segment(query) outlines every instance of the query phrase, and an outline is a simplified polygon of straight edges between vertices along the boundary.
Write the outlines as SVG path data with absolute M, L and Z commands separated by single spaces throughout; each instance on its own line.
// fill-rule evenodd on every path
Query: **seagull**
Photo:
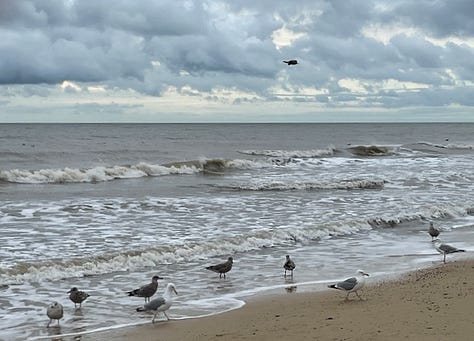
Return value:
M 289 66 L 293 65 L 297 65 L 298 63 L 298 61 L 296 60 L 290 60 L 286 61 L 282 61 L 285 63 L 289 65 Z
M 293 276 L 293 271 L 295 268 L 295 263 L 291 260 L 289 255 L 286 255 L 286 260 L 283 266 L 283 267 L 285 270 L 285 278 L 287 275 L 287 271 L 290 271 L 290 276 Z
M 452 253 L 461 252 L 465 252 L 465 250 L 454 247 L 447 244 L 442 243 L 439 239 L 435 239 L 433 242 L 433 244 L 435 248 L 439 253 L 443 255 L 443 262 L 446 263 L 446 255 Z
M 223 277 L 222 276 L 223 273 L 225 279 L 226 277 L 226 273 L 230 271 L 232 268 L 233 262 L 233 258 L 231 257 L 230 256 L 226 262 L 215 265 L 213 265 L 206 267 L 206 269 L 219 273 L 219 278 Z
M 137 312 L 148 311 L 155 311 L 154 316 L 151 323 L 154 323 L 156 317 L 159 312 L 163 312 L 168 321 L 170 320 L 169 316 L 165 312 L 170 308 L 173 302 L 172 297 L 172 293 L 178 294 L 175 287 L 174 283 L 169 283 L 166 287 L 163 296 L 155 299 L 147 303 L 142 307 L 136 309 Z
M 46 313 L 50 320 L 49 321 L 47 325 L 47 328 L 49 328 L 50 324 L 53 320 L 57 320 L 58 322 L 58 327 L 59 325 L 59 320 L 64 317 L 63 316 L 63 307 L 60 303 L 56 302 L 54 302 L 48 306 Z
M 365 276 L 370 276 L 362 270 L 358 270 L 356 276 L 354 277 L 349 278 L 343 281 L 336 284 L 329 285 L 328 287 L 340 290 L 346 291 L 347 295 L 345 300 L 349 300 L 349 294 L 353 292 L 358 296 L 360 300 L 362 300 L 357 291 L 361 289 L 365 284 Z
M 148 284 L 144 285 L 137 289 L 127 292 L 129 296 L 145 297 L 145 303 L 150 301 L 150 297 L 151 297 L 156 293 L 158 286 L 158 280 L 163 278 L 156 275 L 152 277 L 152 282 Z
M 438 237 L 440 233 L 440 230 L 435 228 L 436 227 L 434 227 L 432 222 L 430 222 L 430 226 L 428 230 L 428 232 L 432 238 L 433 241 L 436 237 Z
M 70 300 L 74 303 L 76 309 L 76 305 L 79 304 L 79 308 L 81 308 L 82 302 L 87 299 L 90 295 L 87 293 L 83 291 L 79 291 L 77 287 L 73 287 L 69 292 L 68 290 Z

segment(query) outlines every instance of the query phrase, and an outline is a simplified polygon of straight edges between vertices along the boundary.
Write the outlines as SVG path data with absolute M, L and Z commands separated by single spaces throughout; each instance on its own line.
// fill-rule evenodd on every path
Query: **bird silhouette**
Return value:
M 293 59 L 292 60 L 284 61 L 282 61 L 290 66 L 293 65 L 297 65 L 298 63 L 298 61 Z

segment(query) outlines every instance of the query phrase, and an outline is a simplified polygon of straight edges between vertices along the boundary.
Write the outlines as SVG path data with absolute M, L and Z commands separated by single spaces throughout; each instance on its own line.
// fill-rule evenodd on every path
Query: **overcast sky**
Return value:
M 474 0 L 297 0 L 207 0 L 0 0 L 0 122 L 293 122 L 438 121 L 474 121 Z M 281 61 L 295 58 L 300 63 L 291 67 Z

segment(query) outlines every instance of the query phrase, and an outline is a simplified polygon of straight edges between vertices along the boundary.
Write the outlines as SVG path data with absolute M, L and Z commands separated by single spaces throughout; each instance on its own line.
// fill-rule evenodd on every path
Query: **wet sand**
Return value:
M 345 293 L 334 290 L 319 292 L 306 292 L 264 296 L 250 301 L 243 308 L 211 317 L 185 320 L 175 320 L 84 336 L 82 340 L 141 340 L 145 341 L 172 340 L 369 340 L 469 340 L 474 334 L 474 260 L 461 260 L 437 265 L 431 268 L 415 271 L 397 278 L 386 281 L 371 281 L 369 277 L 367 286 L 359 292 L 365 300 L 353 299 L 345 302 Z M 172 318 L 172 307 L 168 313 Z

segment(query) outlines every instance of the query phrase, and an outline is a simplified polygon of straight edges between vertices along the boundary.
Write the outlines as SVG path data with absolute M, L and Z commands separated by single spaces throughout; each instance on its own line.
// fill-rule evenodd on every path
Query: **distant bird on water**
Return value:
M 446 255 L 448 254 L 460 252 L 465 252 L 465 250 L 461 249 L 459 249 L 450 245 L 442 243 L 439 239 L 435 239 L 433 242 L 433 244 L 435 248 L 439 253 L 443 255 L 443 263 L 446 263 Z
M 168 321 L 170 319 L 166 313 L 166 312 L 171 306 L 173 302 L 172 297 L 172 293 L 178 295 L 174 283 L 169 283 L 166 287 L 163 296 L 150 301 L 150 302 L 146 303 L 143 307 L 137 308 L 137 312 L 146 311 L 155 311 L 154 316 L 151 323 L 154 323 L 156 317 L 159 312 L 163 312 Z
M 287 275 L 287 271 L 290 271 L 290 276 L 293 276 L 293 271 L 295 268 L 295 264 L 293 260 L 291 260 L 289 255 L 286 255 L 286 260 L 283 266 L 284 270 L 285 268 L 285 272 L 284 276 L 286 277 Z
M 127 292 L 129 296 L 143 297 L 145 298 L 145 302 L 149 302 L 151 297 L 156 293 L 158 286 L 158 280 L 163 278 L 156 275 L 152 277 L 152 282 L 148 284 L 144 285 L 137 289 Z
M 436 237 L 438 237 L 440 233 L 440 230 L 435 228 L 433 225 L 433 222 L 430 222 L 430 226 L 428 230 L 428 232 L 432 238 L 433 241 Z
M 79 308 L 81 308 L 82 302 L 86 300 L 90 295 L 87 293 L 83 291 L 78 290 L 78 288 L 77 287 L 73 287 L 69 292 L 68 290 L 70 300 L 74 303 L 76 309 L 77 304 L 79 304 Z
M 347 293 L 345 300 L 349 300 L 349 294 L 353 292 L 358 296 L 361 301 L 363 299 L 359 296 L 358 291 L 359 290 L 365 285 L 365 277 L 370 275 L 361 270 L 357 270 L 357 276 L 349 278 L 341 282 L 327 286 L 330 288 L 346 291 Z
M 221 278 L 223 274 L 224 278 L 226 278 L 226 273 L 230 271 L 232 268 L 233 262 L 233 258 L 231 257 L 230 256 L 226 262 L 215 265 L 212 265 L 205 268 L 208 270 L 209 270 L 219 273 L 219 278 Z
M 47 328 L 49 328 L 50 324 L 53 320 L 57 320 L 58 322 L 58 327 L 59 325 L 59 321 L 63 316 L 63 307 L 60 303 L 56 302 L 54 302 L 48 306 L 46 311 L 47 315 L 50 319 L 47 325 Z
M 298 61 L 293 59 L 294 60 L 282 61 L 285 63 L 289 65 L 289 66 L 293 65 L 297 65 L 298 63 Z

